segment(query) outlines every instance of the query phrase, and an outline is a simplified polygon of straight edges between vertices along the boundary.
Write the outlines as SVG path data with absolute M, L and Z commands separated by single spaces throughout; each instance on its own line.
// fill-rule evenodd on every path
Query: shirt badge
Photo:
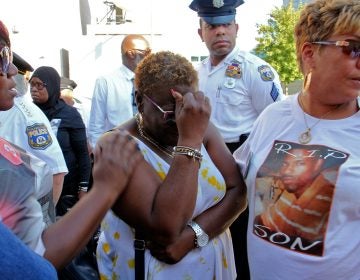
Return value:
M 242 76 L 242 72 L 241 65 L 238 61 L 234 60 L 232 60 L 230 65 L 228 65 L 225 72 L 225 76 L 237 79 L 240 79 Z
M 213 0 L 213 6 L 216 8 L 222 8 L 220 7 L 224 6 L 224 1 L 222 0 Z
M 224 84 L 225 87 L 231 89 L 235 87 L 236 83 L 236 79 L 235 79 L 231 77 L 226 77 Z
M 267 65 L 263 65 L 258 67 L 258 71 L 260 74 L 262 80 L 265 81 L 273 81 L 275 76 L 273 72 L 269 66 Z
M 43 124 L 36 123 L 36 124 L 29 126 L 26 127 L 26 133 L 28 137 L 28 143 L 31 148 L 38 150 L 43 150 L 50 146 L 51 145 L 53 141 L 51 136 L 46 126 Z

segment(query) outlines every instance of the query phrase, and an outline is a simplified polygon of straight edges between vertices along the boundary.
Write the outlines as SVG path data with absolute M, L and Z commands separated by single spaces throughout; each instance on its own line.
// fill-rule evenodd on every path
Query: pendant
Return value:
M 310 131 L 311 133 L 310 129 L 307 129 L 306 131 L 300 134 L 299 139 L 298 139 L 301 144 L 306 144 L 310 142 L 311 140 L 311 135 Z

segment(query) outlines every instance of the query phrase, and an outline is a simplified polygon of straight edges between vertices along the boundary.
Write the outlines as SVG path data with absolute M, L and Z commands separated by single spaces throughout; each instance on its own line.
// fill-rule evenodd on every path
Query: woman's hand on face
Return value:
M 175 112 L 176 116 L 176 121 L 179 134 L 179 139 L 191 139 L 201 144 L 203 140 L 204 135 L 207 128 L 211 112 L 211 108 L 209 100 L 202 92 L 198 91 L 193 93 L 188 91 L 186 94 L 182 95 L 178 92 L 174 90 L 171 90 L 172 94 L 175 99 L 176 103 L 176 108 Z
M 104 134 L 99 140 L 94 151 L 94 162 L 93 171 L 94 187 L 100 187 L 105 190 L 107 189 L 114 193 L 114 195 L 118 195 L 122 193 L 131 175 L 134 168 L 142 157 L 142 155 L 135 140 L 130 136 L 128 132 L 116 129 Z

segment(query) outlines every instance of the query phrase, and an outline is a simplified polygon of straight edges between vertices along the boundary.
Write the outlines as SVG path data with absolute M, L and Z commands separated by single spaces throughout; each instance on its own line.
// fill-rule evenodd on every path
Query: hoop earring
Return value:
M 306 74 L 303 84 L 303 91 L 304 93 L 307 92 L 310 87 L 312 76 L 312 70 L 311 70 Z
M 142 128 L 143 126 L 143 119 L 142 112 L 138 112 L 137 114 L 139 122 L 139 124 Z

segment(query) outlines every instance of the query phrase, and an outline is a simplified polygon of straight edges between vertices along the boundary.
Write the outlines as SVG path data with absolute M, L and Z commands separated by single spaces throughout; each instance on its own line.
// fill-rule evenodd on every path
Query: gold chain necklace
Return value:
M 301 133 L 298 139 L 301 144 L 306 144 L 310 142 L 312 138 L 311 134 L 311 130 L 322 120 L 328 115 L 332 112 L 338 109 L 341 105 L 337 105 L 335 108 L 330 110 L 321 116 L 319 118 L 310 128 L 307 122 L 304 105 L 303 104 L 301 96 L 303 96 L 300 94 L 298 98 L 299 104 L 303 112 L 303 116 L 305 124 L 307 128 L 303 133 Z
M 141 137 L 145 139 L 156 147 L 162 152 L 168 156 L 168 157 L 173 158 L 172 151 L 171 151 L 165 147 L 164 147 L 158 143 L 148 135 L 146 134 L 144 130 L 143 130 L 141 117 L 139 113 L 138 112 L 135 116 L 136 121 L 137 125 L 138 131 Z

